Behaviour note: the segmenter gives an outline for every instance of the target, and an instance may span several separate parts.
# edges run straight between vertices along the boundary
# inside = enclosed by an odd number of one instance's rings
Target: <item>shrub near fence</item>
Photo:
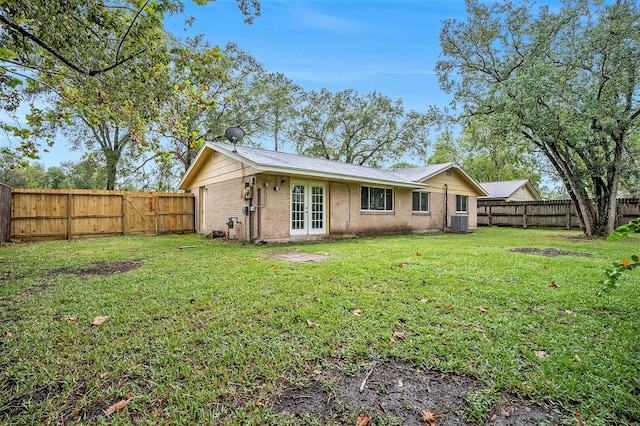
[[[484,200],[478,200],[477,217],[479,226],[504,226],[528,228],[551,228],[580,229],[581,226],[572,203],[568,200],[512,202]],[[640,216],[640,199],[618,199],[616,227],[627,223]]]
[[[83,190],[51,190],[17,189],[13,188],[11,196],[11,238],[26,241],[49,239],[66,239],[116,235],[178,233],[194,233],[195,200],[193,194],[175,193],[141,192]]]

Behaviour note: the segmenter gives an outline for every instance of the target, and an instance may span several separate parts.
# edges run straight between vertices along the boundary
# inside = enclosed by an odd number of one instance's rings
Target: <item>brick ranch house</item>
[[[230,238],[271,241],[285,241],[299,239],[315,239],[327,236],[344,236],[398,233],[421,233],[451,230],[452,220],[463,223],[471,230],[477,227],[477,197],[487,195],[483,188],[456,164],[451,163],[408,169],[389,171],[280,152],[219,143],[206,142],[179,184],[179,188],[194,193],[196,201],[196,228],[198,232],[207,233],[217,230],[227,232]]]

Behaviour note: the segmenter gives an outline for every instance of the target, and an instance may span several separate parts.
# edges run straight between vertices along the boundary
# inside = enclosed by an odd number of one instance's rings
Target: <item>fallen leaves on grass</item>
[[[124,399],[110,406],[106,409],[104,411],[105,415],[110,415],[118,411],[120,411],[124,409],[134,398],[135,397],[131,397],[127,399]]]
[[[424,410],[420,411],[419,415],[423,421],[431,426],[435,426],[436,425],[436,421],[440,416],[440,415],[430,410]]]
[[[400,340],[404,340],[405,338],[405,334],[399,331],[393,330],[392,331],[392,336]]]
[[[419,301],[419,302],[424,304],[428,302],[428,299],[424,298],[421,298]]]
[[[420,252],[416,252],[416,256],[421,256],[421,253]]]
[[[318,324],[311,321],[312,320],[308,320],[306,321],[309,328],[311,328],[315,326],[316,326],[317,328]]]
[[[77,316],[75,317],[68,316],[67,321],[67,322],[72,323],[76,323],[78,321],[78,317]]]
[[[541,358],[543,358],[547,357],[547,353],[544,351],[540,350],[536,350],[535,352],[534,350],[535,355]]]
[[[7,330],[3,331],[3,336],[6,337],[10,337],[12,336],[12,332]]]
[[[356,426],[368,426],[371,420],[371,418],[366,416],[361,416],[363,415],[356,417]]]
[[[169,400],[170,399],[172,395],[171,394],[167,394],[167,395],[160,399],[157,403],[159,405],[166,405]]]
[[[400,262],[399,265],[400,268],[402,268],[406,266],[407,264],[404,262]]]
[[[353,311],[352,314],[352,315],[356,316],[360,316],[361,314],[361,310],[357,309]]]
[[[101,324],[105,322],[109,317],[107,316],[96,316],[91,323],[92,326],[96,326]]]
[[[443,307],[447,310],[453,310],[454,308],[453,306],[449,304],[450,305],[446,305]]]
[[[572,310],[565,310],[565,313],[568,315],[573,315],[575,312]]]
[[[550,285],[550,287],[554,288],[558,288],[558,286],[556,282],[554,281],[552,281]]]
[[[477,310],[483,313],[487,313],[488,311],[487,309],[481,306],[476,308],[478,309]]]

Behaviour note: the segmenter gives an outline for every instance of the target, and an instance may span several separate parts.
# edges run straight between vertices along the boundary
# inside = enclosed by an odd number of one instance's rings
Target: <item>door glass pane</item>
[[[317,186],[311,186],[311,229],[324,229],[324,188]]]
[[[302,185],[293,184],[291,191],[291,230],[301,230],[305,229],[304,209],[305,199],[305,187]]]

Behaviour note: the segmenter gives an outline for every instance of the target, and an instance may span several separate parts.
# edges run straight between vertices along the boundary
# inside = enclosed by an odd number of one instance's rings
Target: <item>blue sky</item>
[[[244,24],[242,15],[233,0],[219,0],[202,7],[189,4],[186,13],[196,17],[196,23],[185,33],[177,17],[172,20],[171,28],[178,35],[205,34],[211,44],[223,45],[230,41],[236,42],[241,48],[249,52],[271,72],[281,72],[308,91],[324,88],[334,91],[356,88],[362,95],[375,90],[394,99],[403,99],[406,108],[426,112],[429,105],[448,103],[448,97],[440,91],[434,68],[440,52],[439,35],[443,20],[453,18],[465,19],[464,0],[439,1],[433,0],[262,0],[261,16],[251,25]]]

